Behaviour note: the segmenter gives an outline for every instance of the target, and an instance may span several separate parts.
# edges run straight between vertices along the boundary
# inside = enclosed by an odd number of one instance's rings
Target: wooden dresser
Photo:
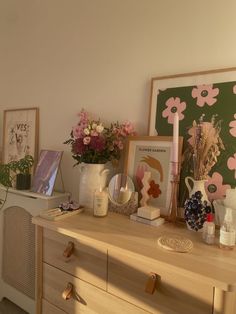
[[[143,314],[152,313],[181,314],[236,314],[236,251],[224,251],[219,249],[217,244],[211,247],[201,242],[201,233],[195,233],[187,230],[184,225],[178,225],[166,224],[158,228],[147,226],[131,221],[127,217],[111,213],[106,218],[96,218],[88,213],[83,213],[58,222],[51,222],[35,216],[32,221],[37,225],[37,314],[60,314],[64,313],[75,314],[79,313],[90,314]],[[181,253],[169,252],[157,246],[157,240],[159,235],[177,234],[187,237],[193,241],[194,247],[191,253]],[[154,291],[145,292],[147,283],[152,284],[155,277]]]

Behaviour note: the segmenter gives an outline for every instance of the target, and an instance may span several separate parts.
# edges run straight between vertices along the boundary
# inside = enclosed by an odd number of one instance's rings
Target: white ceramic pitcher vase
[[[96,164],[82,163],[80,166],[80,170],[79,191],[79,203],[86,208],[91,209],[93,208],[93,204],[94,194],[96,190],[101,190],[105,188],[106,186],[109,169],[106,169],[106,165],[104,164]]]
[[[189,176],[185,178],[185,183],[189,192],[189,197],[185,202],[184,206],[185,212],[184,214],[187,225],[187,227],[191,230],[198,231],[202,231],[203,225],[206,220],[206,215],[211,212],[211,204],[206,193],[205,186],[205,184],[206,180],[194,180],[191,176],[190,178]],[[190,182],[192,183],[190,186]]]

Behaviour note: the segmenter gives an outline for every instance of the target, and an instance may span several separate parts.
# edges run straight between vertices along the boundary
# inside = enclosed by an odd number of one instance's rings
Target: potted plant
[[[0,164],[0,184],[6,187],[10,187],[12,186],[12,182],[13,178],[11,176],[10,172],[10,168],[9,164]]]
[[[10,170],[11,170],[16,173],[16,189],[21,190],[25,190],[30,189],[31,183],[31,171],[34,161],[33,157],[30,155],[26,155],[25,157],[17,161],[12,161],[9,165]]]

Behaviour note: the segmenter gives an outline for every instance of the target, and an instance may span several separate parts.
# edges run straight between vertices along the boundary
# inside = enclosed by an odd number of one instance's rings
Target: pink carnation
[[[87,125],[89,119],[88,114],[83,108],[80,113],[78,115],[80,120],[79,121],[80,124],[83,125],[81,124]]]
[[[91,136],[98,136],[98,132],[94,130],[91,130]]]
[[[128,135],[133,135],[135,133],[134,130],[134,126],[131,122],[127,121],[125,121],[122,125],[122,130],[125,136]]]
[[[72,128],[72,132],[73,136],[75,139],[80,138],[83,136],[83,128],[80,127],[82,126],[77,125]]]

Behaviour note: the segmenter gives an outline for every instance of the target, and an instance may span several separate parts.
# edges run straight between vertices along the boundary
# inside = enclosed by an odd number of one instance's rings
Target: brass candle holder
[[[165,219],[169,222],[175,223],[177,219],[178,209],[178,195],[179,177],[179,162],[171,162],[172,164],[172,171],[171,190],[171,195],[169,207],[168,211],[168,215]]]

